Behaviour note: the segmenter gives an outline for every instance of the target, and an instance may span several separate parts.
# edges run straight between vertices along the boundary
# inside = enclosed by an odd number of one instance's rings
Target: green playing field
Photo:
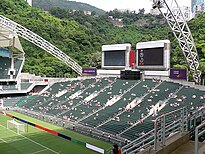
[[[50,154],[54,153],[67,154],[94,154],[97,152],[92,151],[81,145],[55,136],[31,126],[28,126],[28,131],[25,133],[17,134],[15,130],[16,129],[8,129],[6,128],[7,120],[11,120],[11,118],[7,117],[4,115],[0,115],[0,153],[5,154]],[[18,117],[29,121],[40,125],[47,128],[54,130],[58,132],[69,136],[77,140],[91,144],[99,147],[105,149],[105,151],[111,147],[112,145],[108,143],[99,140],[73,132],[51,124],[26,116],[15,112],[12,112],[8,114],[10,114],[14,115]]]

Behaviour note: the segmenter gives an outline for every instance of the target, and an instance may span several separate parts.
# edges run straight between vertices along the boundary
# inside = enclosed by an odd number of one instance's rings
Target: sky
[[[150,12],[150,10],[152,6],[152,0],[71,0],[74,1],[81,2],[90,4],[91,5],[97,7],[106,11],[114,10],[115,8],[120,9],[129,9],[131,11],[135,10],[138,11],[140,9],[145,8],[146,12]],[[180,6],[190,6],[191,2],[191,0],[177,0]],[[168,0],[166,1],[170,1],[172,0]]]

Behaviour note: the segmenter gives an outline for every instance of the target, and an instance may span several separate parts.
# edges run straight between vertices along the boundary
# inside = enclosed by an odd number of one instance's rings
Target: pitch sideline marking
[[[48,149],[44,149],[42,150],[40,150],[32,153],[30,154],[35,154],[46,150]]]
[[[54,153],[59,154],[59,153],[41,144],[27,137],[22,135],[23,134],[19,134],[14,131],[11,130],[0,124],[0,126],[16,134],[21,136],[30,141],[42,147],[44,147],[44,148],[49,150],[53,152]]]
[[[7,143],[4,139],[0,138],[0,140],[4,142],[5,143]]]

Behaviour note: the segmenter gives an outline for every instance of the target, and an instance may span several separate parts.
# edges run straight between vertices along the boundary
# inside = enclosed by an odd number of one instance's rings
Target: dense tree
[[[71,12],[71,10],[57,7],[49,9],[47,13],[35,7],[31,7],[23,0],[14,1],[10,0],[0,0],[0,14],[1,14],[17,22],[41,36],[56,46],[75,60],[83,67],[95,67],[100,68],[101,62],[101,46],[105,44],[124,43],[131,43],[133,48],[134,49],[137,42],[163,39],[168,39],[172,41],[171,64],[172,67],[188,67],[177,42],[162,15],[156,16],[152,16],[151,14],[147,14],[132,12],[119,12],[117,9],[98,16],[97,17],[93,11],[93,16],[85,15],[80,11]],[[76,74],[70,69],[70,68],[52,56],[28,42],[22,39],[21,41],[26,54],[26,61],[24,67],[24,71],[44,76],[65,76],[70,77]],[[205,16],[204,14],[189,22],[190,28],[194,37],[201,61],[201,66],[204,76],[205,60],[205,27],[204,29],[205,21]],[[124,26],[121,28],[113,26],[110,21],[109,16],[123,20]]]
[[[104,14],[105,12],[104,10],[97,8],[88,4],[74,1],[64,0],[33,0],[33,5],[37,7],[41,8],[48,11],[49,10],[54,7],[59,7],[72,10],[84,10],[88,11],[93,12],[93,16],[95,13],[100,14]]]

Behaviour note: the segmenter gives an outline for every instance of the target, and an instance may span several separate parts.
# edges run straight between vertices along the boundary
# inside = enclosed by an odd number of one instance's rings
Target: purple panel
[[[83,68],[82,74],[84,75],[82,76],[96,76],[97,74],[97,69],[95,68]]]
[[[187,70],[185,69],[170,69],[170,78],[175,79],[180,79],[187,80]]]

